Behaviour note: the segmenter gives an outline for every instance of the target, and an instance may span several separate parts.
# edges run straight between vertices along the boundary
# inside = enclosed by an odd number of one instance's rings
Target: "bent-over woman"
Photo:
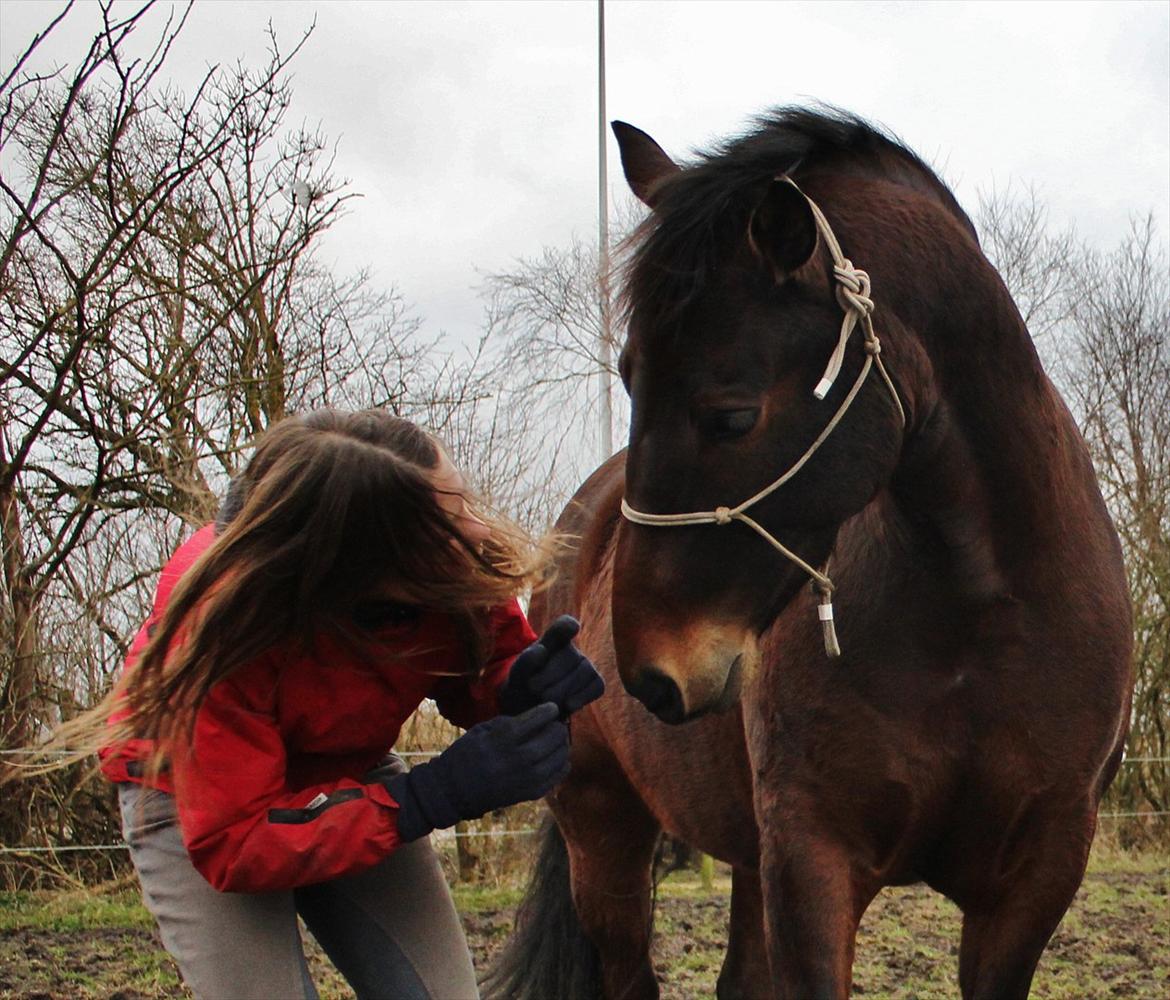
[[[475,975],[459,920],[427,834],[500,807],[541,797],[566,775],[569,765],[566,717],[601,694],[604,683],[571,642],[577,624],[558,619],[538,643],[516,599],[539,579],[543,559],[518,531],[482,513],[443,448],[426,431],[381,411],[351,412],[321,411],[287,419],[269,430],[233,487],[219,518],[183,543],[161,572],[152,612],[132,643],[101,758],[103,773],[118,784],[125,834],[148,906],[187,984],[198,997],[316,997],[297,926],[300,916],[359,997],[446,1000],[476,996]],[[437,757],[408,771],[390,752],[404,722],[426,697],[466,732]]]

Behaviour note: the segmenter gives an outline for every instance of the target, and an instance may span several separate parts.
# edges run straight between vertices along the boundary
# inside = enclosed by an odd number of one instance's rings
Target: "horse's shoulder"
[[[625,449],[608,459],[589,476],[569,501],[556,522],[556,531],[570,536],[582,543],[599,520],[604,521],[619,513],[625,478]],[[577,544],[573,548],[583,550],[584,544]]]

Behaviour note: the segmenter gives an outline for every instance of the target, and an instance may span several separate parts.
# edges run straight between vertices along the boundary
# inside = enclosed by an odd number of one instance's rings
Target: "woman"
[[[444,999],[476,996],[474,973],[460,923],[426,833],[547,792],[568,773],[567,716],[601,694],[604,683],[571,642],[577,623],[562,618],[536,643],[515,596],[538,581],[543,564],[516,532],[478,512],[453,464],[434,439],[408,422],[371,409],[355,413],[323,411],[288,419],[266,433],[215,524],[205,527],[179,548],[161,573],[152,613],[130,647],[125,675],[108,703],[118,705],[102,755],[102,771],[118,784],[125,834],[150,910],[189,987],[200,997],[316,997],[298,934],[298,913],[360,997]],[[435,759],[407,771],[388,753],[408,715],[427,697],[467,732]]]

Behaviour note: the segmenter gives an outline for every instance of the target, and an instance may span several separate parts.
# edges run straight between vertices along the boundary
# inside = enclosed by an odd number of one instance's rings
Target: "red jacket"
[[[360,776],[379,763],[397,739],[401,726],[425,698],[434,698],[444,717],[465,728],[499,714],[496,695],[516,655],[536,639],[516,601],[492,612],[493,657],[478,681],[442,675],[459,671],[463,655],[446,616],[426,612],[418,623],[402,630],[402,650],[428,649],[420,670],[418,658],[368,665],[329,640],[321,640],[311,655],[274,648],[214,686],[197,713],[190,751],[171,754],[170,771],[150,783],[175,795],[184,843],[195,866],[217,890],[254,892],[284,889],[327,880],[369,867],[398,847],[396,802],[381,783],[363,784]],[[126,669],[132,669],[179,579],[214,539],[214,526],[206,526],[180,547],[162,571],[150,617],[137,634],[128,653]],[[141,763],[154,748],[147,740],[133,740],[101,750],[102,772],[112,780],[144,782]]]

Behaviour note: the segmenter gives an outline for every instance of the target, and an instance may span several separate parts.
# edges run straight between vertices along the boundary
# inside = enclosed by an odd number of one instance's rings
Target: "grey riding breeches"
[[[187,985],[200,1000],[247,998],[317,1000],[317,993],[308,971],[297,919],[299,915],[360,1000],[474,1000],[478,995],[468,945],[437,857],[426,838],[403,846],[373,867],[359,873],[289,891],[262,893],[225,893],[217,891],[194,869],[181,838],[172,795],[127,782],[118,786],[124,836],[141,883],[146,904],[158,924],[163,943],[176,962]]]

